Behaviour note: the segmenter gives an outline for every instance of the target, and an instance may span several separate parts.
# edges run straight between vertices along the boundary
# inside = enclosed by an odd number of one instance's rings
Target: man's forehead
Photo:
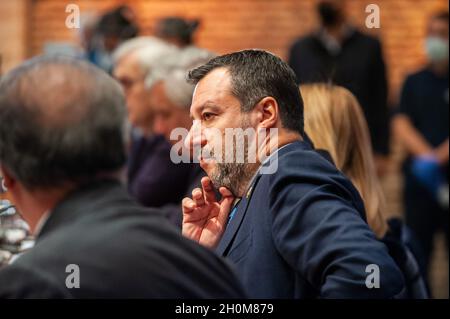
[[[199,81],[194,90],[192,107],[200,107],[207,102],[211,102],[220,99],[231,94],[231,78],[229,73],[226,68],[217,68],[208,73],[204,78]]]
[[[207,74],[204,78],[199,81],[199,85],[203,85],[204,86],[209,85],[216,86],[218,85],[225,86],[229,85],[230,81],[230,74],[228,69],[224,67],[220,67],[215,69],[214,69]]]
[[[126,55],[119,60],[116,64],[115,71],[119,73],[141,73],[142,71],[138,62],[135,52],[131,52]]]

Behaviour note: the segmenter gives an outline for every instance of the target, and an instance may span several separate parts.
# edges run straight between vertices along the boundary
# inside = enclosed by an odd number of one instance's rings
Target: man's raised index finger
[[[201,181],[204,197],[206,202],[212,203],[217,202],[217,200],[214,188],[211,181],[209,177],[205,177],[201,179]]]

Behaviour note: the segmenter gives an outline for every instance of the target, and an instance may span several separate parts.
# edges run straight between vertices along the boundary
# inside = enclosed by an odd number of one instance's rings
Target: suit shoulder
[[[310,34],[303,37],[297,39],[291,46],[291,51],[300,50],[305,48],[309,48],[316,40],[316,37],[312,34]]]
[[[278,169],[274,175],[278,175],[282,176],[286,174],[294,176],[314,176],[317,178],[324,178],[332,176],[341,177],[342,175],[334,165],[313,149],[309,149],[295,148],[278,156]]]
[[[419,69],[421,70],[416,70],[416,71],[409,74],[406,78],[405,82],[415,83],[424,81],[424,80],[426,81],[429,74],[429,71],[426,69]]]
[[[263,175],[262,178],[265,182],[271,194],[275,196],[289,188],[295,187],[295,193],[301,196],[318,189],[326,186],[328,190],[340,195],[342,197],[354,202],[358,210],[362,210],[362,201],[357,190],[349,180],[329,161],[314,150],[310,149],[303,149],[298,147],[282,154],[278,158],[278,166],[276,172],[272,174]]]
[[[178,230],[155,211],[133,209],[127,212],[120,211],[115,214],[106,214],[97,218],[90,216],[78,223],[61,228],[41,241],[23,258],[39,269],[50,269],[58,272],[57,281],[63,284],[67,275],[64,271],[67,264],[77,264],[84,278],[81,289],[77,289],[76,294],[91,294],[94,290],[97,296],[127,296],[127,294],[150,297],[175,297],[179,296],[204,297],[242,297],[241,291],[228,265],[212,252],[181,236]],[[99,279],[104,277],[106,271],[114,277],[114,282],[109,282]],[[206,276],[215,277],[213,282],[200,282]],[[113,287],[124,287],[121,292],[116,292]],[[183,264],[183,271],[179,271],[179,266]],[[150,287],[160,287],[159,291]],[[167,279],[168,273],[172,279]],[[58,251],[57,257],[53,252]],[[131,279],[129,273],[133,274]]]
[[[19,261],[0,270],[0,299],[7,298],[67,298],[71,296],[58,282],[50,273],[40,268],[35,268],[26,262],[20,262]]]
[[[362,43],[368,47],[373,48],[381,48],[381,41],[375,36],[363,33],[359,31],[355,31],[354,36],[353,34],[354,39],[358,40],[361,44]]]

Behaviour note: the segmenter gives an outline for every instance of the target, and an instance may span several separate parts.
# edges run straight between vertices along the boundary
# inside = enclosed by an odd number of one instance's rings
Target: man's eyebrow
[[[215,103],[211,101],[208,101],[206,102],[198,108],[198,113],[201,113],[204,109],[208,108],[212,110],[214,112],[219,112],[220,108],[220,107],[215,104]],[[194,117],[191,112],[190,115],[190,117],[193,121],[194,119]]]

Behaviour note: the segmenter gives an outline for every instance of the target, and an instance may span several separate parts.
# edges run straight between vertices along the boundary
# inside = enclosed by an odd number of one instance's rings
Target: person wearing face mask
[[[427,266],[433,249],[433,239],[436,232],[442,228],[446,235],[448,248],[449,223],[448,192],[449,134],[449,72],[448,68],[449,54],[449,12],[445,11],[433,15],[428,22],[427,36],[425,40],[425,48],[429,63],[421,70],[407,77],[402,90],[398,111],[393,121],[393,128],[398,140],[402,143],[408,154],[403,166],[404,172],[404,200],[406,216],[406,223],[413,229],[421,243],[426,256]]]
[[[320,25],[314,32],[299,39],[292,46],[289,53],[289,64],[296,74],[298,84],[330,82],[344,87],[354,94],[362,108],[369,127],[370,137],[372,142],[378,174],[382,174],[385,170],[389,151],[389,120],[387,102],[387,83],[385,65],[383,58],[381,43],[378,39],[363,33],[356,29],[348,20],[346,16],[346,1],[340,0],[327,0],[319,2],[316,8]]]

